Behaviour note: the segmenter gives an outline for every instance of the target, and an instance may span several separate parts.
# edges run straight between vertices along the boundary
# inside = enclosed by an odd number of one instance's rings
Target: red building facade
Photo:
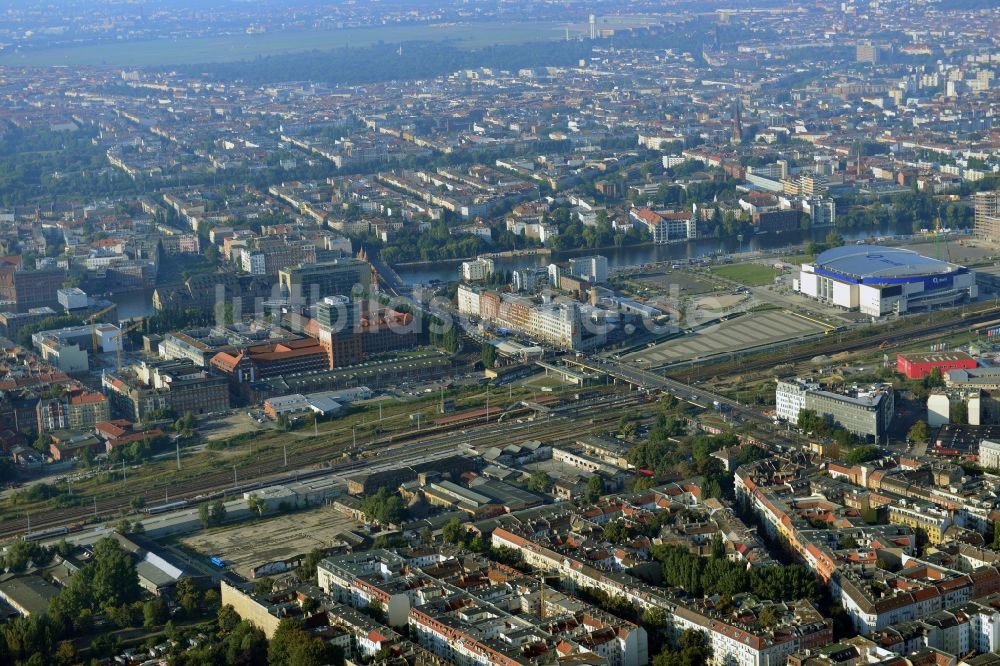
[[[936,352],[924,354],[897,354],[897,371],[901,372],[909,379],[921,379],[929,375],[934,368],[938,368],[944,374],[953,369],[969,369],[977,367],[977,362],[972,356],[963,352]]]

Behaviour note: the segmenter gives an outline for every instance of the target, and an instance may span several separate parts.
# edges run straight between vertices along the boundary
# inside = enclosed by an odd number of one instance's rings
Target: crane
[[[96,354],[98,350],[98,339],[96,327],[96,320],[103,315],[115,309],[117,305],[113,304],[93,314],[84,321],[89,323],[91,328],[92,342],[92,348],[94,353]]]
[[[936,258],[941,261],[942,227],[942,223],[940,205],[936,205],[935,230],[935,236]],[[945,245],[949,263],[951,260],[950,247],[946,240]]]
[[[119,342],[116,346],[117,358],[117,370],[120,371],[122,367],[122,351],[124,344],[124,339],[127,334],[140,327],[144,323],[144,319],[140,319],[134,323],[113,336],[112,339]]]

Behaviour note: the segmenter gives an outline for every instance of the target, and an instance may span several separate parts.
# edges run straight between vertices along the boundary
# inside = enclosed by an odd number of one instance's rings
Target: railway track
[[[718,376],[738,374],[769,369],[781,364],[798,362],[807,360],[819,354],[832,354],[870,349],[886,342],[891,344],[901,342],[910,343],[939,335],[943,332],[963,327],[971,327],[997,318],[1000,313],[1000,308],[991,307],[964,317],[882,333],[878,333],[859,339],[842,342],[838,342],[827,339],[805,346],[789,348],[778,352],[769,352],[758,358],[738,359],[686,369],[667,372],[667,376],[686,381],[705,380]]]
[[[515,419],[531,410],[511,410],[502,424],[479,419],[387,436],[380,436],[358,444],[365,457],[360,460],[343,460],[343,454],[353,447],[350,433],[336,439],[322,436],[303,441],[323,440],[298,451],[295,460],[296,472],[283,467],[283,451],[281,445],[261,450],[251,464],[242,466],[243,471],[258,469],[258,475],[240,483],[238,475],[235,484],[231,465],[217,471],[208,472],[194,479],[171,484],[169,479],[154,487],[132,488],[125,483],[111,495],[88,498],[79,506],[48,509],[31,514],[29,531],[27,516],[9,517],[0,522],[0,539],[9,539],[34,531],[117,518],[139,498],[148,505],[169,501],[187,500],[192,505],[227,496],[237,495],[261,487],[336,473],[348,473],[451,449],[456,451],[461,444],[476,445],[488,444],[494,439],[498,445],[529,439],[544,439],[551,442],[560,442],[591,432],[602,423],[617,421],[622,409],[642,404],[649,397],[634,394],[630,395],[612,395],[577,406],[571,403],[563,408],[558,408],[549,416],[517,424]]]

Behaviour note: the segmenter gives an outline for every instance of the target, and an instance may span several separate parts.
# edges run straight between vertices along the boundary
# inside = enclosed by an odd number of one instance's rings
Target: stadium
[[[794,290],[825,303],[877,317],[892,313],[903,313],[953,304],[977,295],[974,273],[965,267],[925,256],[911,250],[873,245],[855,245],[831,249],[819,255],[814,262],[802,264],[798,278],[793,282]]]

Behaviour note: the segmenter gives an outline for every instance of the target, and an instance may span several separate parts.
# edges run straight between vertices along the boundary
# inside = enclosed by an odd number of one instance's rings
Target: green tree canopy
[[[916,421],[908,432],[908,439],[914,442],[921,443],[928,441],[930,436],[930,429],[927,422],[923,420]]]
[[[880,451],[879,447],[872,445],[866,445],[862,446],[856,446],[847,453],[844,458],[845,462],[852,465],[867,462],[875,459],[880,456]]]
[[[365,498],[361,504],[361,508],[367,520],[382,525],[386,525],[399,522],[405,515],[405,509],[402,499],[398,494],[389,492],[385,487],[380,487],[377,492]]]
[[[595,502],[605,493],[605,486],[603,478],[599,474],[594,474],[588,480],[584,494],[584,499],[589,502]]]
[[[552,478],[545,472],[540,470],[532,473],[529,478],[527,486],[529,490],[544,493],[549,491],[552,486]]]

